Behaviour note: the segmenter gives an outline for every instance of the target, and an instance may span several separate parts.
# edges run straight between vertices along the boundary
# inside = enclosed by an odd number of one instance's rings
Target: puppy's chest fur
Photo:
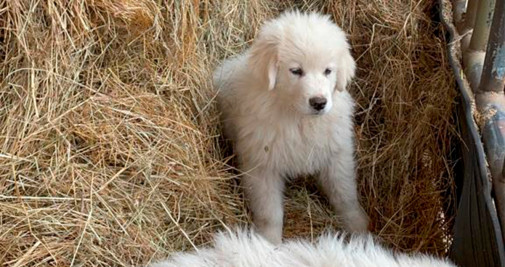
[[[250,119],[255,121],[242,120],[249,125],[255,125],[255,128],[242,128],[241,136],[238,140],[244,140],[238,144],[239,154],[247,158],[248,163],[271,169],[288,176],[294,176],[308,174],[313,174],[329,164],[331,158],[344,151],[349,151],[347,146],[352,145],[352,136],[347,128],[349,118],[332,114],[327,114],[320,117],[308,117],[297,120],[293,118],[280,119],[276,117],[274,121],[270,119],[263,119],[253,116]]]

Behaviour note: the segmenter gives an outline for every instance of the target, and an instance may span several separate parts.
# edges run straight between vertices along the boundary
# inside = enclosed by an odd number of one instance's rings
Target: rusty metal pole
[[[469,46],[472,35],[471,33],[474,26],[475,25],[476,17],[478,6],[479,1],[477,0],[468,0],[466,8],[466,11],[464,15],[464,25],[461,25],[461,30],[458,32],[463,36],[461,42],[461,51],[465,51],[468,47]]]
[[[469,82],[473,92],[476,92],[477,88],[479,87],[485,55],[486,46],[488,39],[492,19],[494,11],[495,0],[479,0],[478,5],[475,22],[470,42],[467,50],[464,51],[463,58],[465,69],[465,74]]]
[[[505,0],[497,0],[495,8],[495,14],[493,19],[489,36],[488,43],[483,71],[479,88],[480,92],[491,92],[503,93],[505,85]]]
[[[484,124],[482,131],[483,140],[486,148],[486,152],[493,182],[493,187],[498,216],[503,230],[505,226],[505,172],[504,168],[505,164],[505,96],[504,92],[505,82],[505,0],[497,0],[493,17],[480,84],[476,93],[476,101],[477,107],[483,116]],[[503,237],[505,241],[505,232],[502,230]]]
[[[495,0],[481,0],[478,4],[477,15],[474,26],[474,30],[472,36],[469,48],[476,51],[482,51],[486,50],[486,46],[488,39],[489,34],[493,16],[493,12],[495,5]]]
[[[453,12],[454,22],[456,26],[459,33],[461,34],[462,31],[465,25],[465,20],[464,18],[466,17],[465,13],[467,9],[467,0],[453,0],[452,2],[453,8]]]
[[[478,6],[479,1],[477,0],[468,0],[465,16],[464,18],[467,28],[473,28],[473,27],[475,23]]]

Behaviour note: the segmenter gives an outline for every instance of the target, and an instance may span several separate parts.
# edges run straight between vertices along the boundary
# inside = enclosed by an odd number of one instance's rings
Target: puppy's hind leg
[[[342,218],[345,229],[351,232],[366,232],[368,229],[369,220],[367,215],[360,204],[358,199],[355,169],[355,165],[352,153],[342,153],[334,156],[330,161],[330,164],[321,171],[319,178],[323,189],[328,198],[330,203],[334,208],[338,215]]]
[[[246,172],[242,178],[246,197],[253,215],[253,219],[257,232],[273,244],[280,244],[282,240],[283,214],[283,200],[284,180],[280,175],[266,169],[262,169],[261,167],[257,167]]]

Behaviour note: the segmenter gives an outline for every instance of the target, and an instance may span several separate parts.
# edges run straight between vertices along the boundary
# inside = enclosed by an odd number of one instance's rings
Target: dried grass
[[[222,58],[242,51],[254,36],[261,22],[292,6],[330,13],[349,34],[359,66],[358,76],[351,89],[358,102],[357,125],[360,189],[375,232],[388,244],[405,251],[426,251],[444,255],[450,238],[451,217],[443,217],[444,209],[452,203],[452,176],[449,145],[454,136],[451,118],[455,92],[451,74],[445,60],[445,41],[435,34],[443,28],[428,17],[435,1],[296,1],[291,3],[272,1],[219,1],[85,0],[63,1],[10,0],[0,2],[0,260],[1,266],[139,265],[174,251],[207,243],[211,233],[230,225],[248,223],[249,219],[225,151],[220,143],[217,116],[210,81],[212,69]],[[337,219],[310,179],[300,179],[287,190],[286,236],[312,236],[328,227],[338,227]]]

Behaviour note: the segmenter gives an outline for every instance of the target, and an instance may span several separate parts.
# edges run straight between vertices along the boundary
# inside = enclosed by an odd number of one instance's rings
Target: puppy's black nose
[[[309,99],[309,103],[312,108],[318,111],[319,111],[325,108],[327,101],[327,99],[323,97],[314,97]]]

